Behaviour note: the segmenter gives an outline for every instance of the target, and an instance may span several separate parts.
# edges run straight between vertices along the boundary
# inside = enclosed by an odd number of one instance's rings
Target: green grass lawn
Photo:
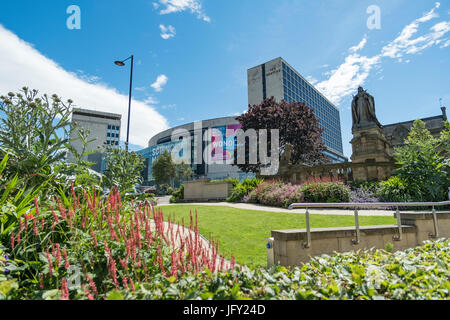
[[[290,229],[300,229],[305,228],[305,214],[269,212],[250,210],[245,210],[227,207],[210,206],[174,205],[161,207],[166,221],[169,216],[180,222],[184,217],[185,225],[189,225],[190,209],[194,213],[197,208],[199,223],[199,232],[208,239],[210,234],[219,241],[221,249],[229,259],[231,252],[235,256],[237,263],[255,266],[266,266],[267,255],[265,238],[271,237],[271,230]],[[338,215],[310,215],[311,228],[354,226],[354,217]],[[360,225],[378,225],[395,224],[396,220],[392,217],[372,216],[360,216]]]

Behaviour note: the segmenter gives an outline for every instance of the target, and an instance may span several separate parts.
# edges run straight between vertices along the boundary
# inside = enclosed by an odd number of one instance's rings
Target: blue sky
[[[242,113],[247,107],[247,69],[280,56],[316,86],[340,108],[344,150],[346,156],[351,156],[351,114],[349,109],[352,97],[360,84],[375,97],[377,114],[382,125],[440,114],[439,97],[445,105],[450,103],[449,73],[450,69],[450,5],[448,1],[371,0],[367,1],[333,0],[310,1],[290,0],[76,0],[2,1],[0,8],[0,92],[16,91],[24,85],[71,99],[80,107],[123,114],[122,139],[125,139],[129,77],[129,66],[121,69],[113,64],[114,60],[127,58],[132,53],[135,57],[134,95],[130,137],[134,149],[141,149],[153,135],[166,128],[193,121]],[[77,5],[81,10],[81,30],[69,30],[66,25],[68,5]],[[381,29],[368,29],[367,22],[370,16],[366,11],[371,4],[380,7]]]

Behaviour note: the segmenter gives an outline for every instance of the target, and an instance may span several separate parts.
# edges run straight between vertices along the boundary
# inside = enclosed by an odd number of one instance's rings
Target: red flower
[[[68,257],[66,249],[64,247],[63,252],[65,263],[65,269],[68,270],[70,266],[68,259]]]
[[[52,277],[53,271],[53,266],[51,257],[49,252],[49,248],[46,249],[46,254],[49,266],[49,273],[50,277]]]
[[[61,300],[69,300],[69,292],[67,282],[68,281],[64,278],[62,278],[61,285],[61,289],[62,293]]]
[[[89,275],[90,274],[86,274],[86,278],[88,279],[89,283],[89,285],[91,289],[97,297],[98,295],[98,293],[95,283]]]
[[[33,233],[36,237],[38,235],[37,222],[35,217],[33,220]]]
[[[39,210],[38,201],[36,197],[35,196],[34,201],[36,212],[36,216],[39,216]]]
[[[11,243],[11,247],[13,251],[14,250],[15,244],[15,237],[14,233],[12,233],[10,239]]]

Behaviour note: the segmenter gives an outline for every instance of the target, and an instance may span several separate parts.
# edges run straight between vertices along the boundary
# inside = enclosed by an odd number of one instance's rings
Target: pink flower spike
[[[61,300],[69,300],[69,292],[67,282],[68,281],[64,278],[62,278],[61,285],[61,289],[62,293]]]

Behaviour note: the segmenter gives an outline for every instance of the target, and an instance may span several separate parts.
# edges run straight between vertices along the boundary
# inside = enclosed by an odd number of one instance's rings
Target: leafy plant
[[[41,188],[45,187],[45,183],[37,187],[27,187],[17,174],[10,180],[2,175],[5,170],[10,156],[6,154],[0,163],[0,183],[1,181],[0,190],[0,240],[5,239],[9,234],[9,230],[15,226],[20,218],[28,211],[30,210],[33,200],[40,192]]]
[[[447,198],[448,187],[450,184],[450,163],[445,157],[441,155],[439,150],[441,145],[445,146],[445,129],[442,135],[443,140],[434,138],[426,128],[424,122],[416,119],[404,146],[395,149],[395,156],[397,161],[401,166],[394,174],[401,180],[405,188],[409,198],[414,201],[423,202],[431,202],[442,201]]]
[[[172,159],[171,154],[166,150],[153,162],[152,167],[152,174],[155,179],[155,183],[158,185],[171,183],[175,177],[176,173],[176,166]]]
[[[177,203],[184,199],[184,185],[183,183],[180,187],[180,188],[174,190],[170,199],[170,203]]]
[[[144,160],[141,156],[134,152],[128,152],[119,148],[107,147],[105,155],[106,168],[104,174],[104,180],[103,185],[111,190],[118,188],[123,195],[128,192],[135,191],[136,186],[142,183],[142,178],[141,173],[144,167]]]
[[[410,189],[404,180],[398,177],[393,176],[389,180],[380,182],[380,188],[378,194],[383,202],[409,202],[413,201],[413,197],[410,193]]]
[[[263,179],[255,178],[246,178],[248,179],[244,179],[240,184],[239,180],[235,179],[236,181],[233,180],[233,186],[231,194],[226,200],[228,202],[241,202],[245,196],[246,196],[252,191],[260,184],[264,181]]]
[[[38,97],[38,91],[24,87],[18,94],[10,93],[6,96],[0,96],[0,132],[0,156],[4,157],[7,152],[10,158],[7,169],[4,173],[13,177],[17,174],[32,186],[37,186],[47,180],[52,173],[52,166],[65,159],[69,140],[63,137],[69,136],[72,100],[68,100],[66,105],[57,95]]]
[[[304,195],[304,202],[323,202],[327,203],[340,202],[348,202],[350,198],[350,190],[348,186],[341,182],[322,182],[318,183],[310,183],[303,185],[301,189]]]
[[[449,299],[450,284],[448,280],[450,261],[450,240],[442,239],[434,242],[427,241],[421,246],[393,253],[382,250],[367,250],[355,252],[337,253],[332,256],[325,255],[313,258],[309,262],[297,267],[289,268],[275,266],[270,269],[241,267],[215,274],[206,269],[202,272],[194,275],[187,275],[175,281],[157,274],[151,282],[142,283],[134,291],[120,290],[124,299],[154,300],[169,299],[198,299],[229,300],[244,299],[267,300],[385,300],[444,300]]]

